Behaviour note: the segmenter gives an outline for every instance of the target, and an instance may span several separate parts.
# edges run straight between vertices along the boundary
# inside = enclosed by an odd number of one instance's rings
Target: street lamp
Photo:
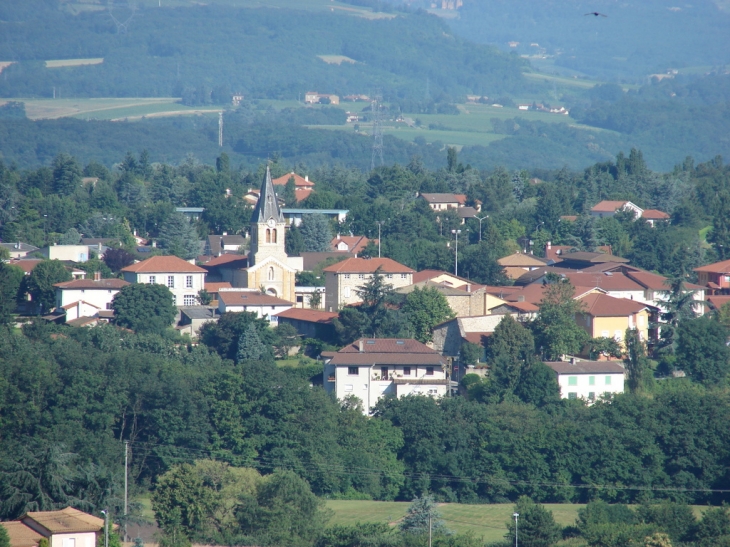
[[[381,255],[381,229],[382,225],[387,221],[375,221],[378,226],[378,256],[380,259]]]
[[[518,521],[519,513],[513,513],[512,517],[513,516],[515,520],[515,547],[518,547]]]
[[[487,214],[486,216],[481,218],[475,215],[472,217],[476,219],[479,221],[479,242],[481,242],[482,238],[482,221],[490,217]]]
[[[108,547],[109,542],[108,523],[108,511],[106,510],[101,510],[101,512],[104,516],[104,547]]]
[[[451,229],[451,233],[455,235],[455,276],[458,276],[458,237],[461,232],[461,230]]]

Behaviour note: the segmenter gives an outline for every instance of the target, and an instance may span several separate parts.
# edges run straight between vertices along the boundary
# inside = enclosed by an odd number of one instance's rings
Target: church
[[[258,202],[251,218],[251,241],[246,274],[248,288],[260,288],[267,294],[292,302],[295,302],[295,274],[303,269],[302,257],[288,257],[285,250],[285,238],[286,222],[281,212],[273,185],[269,167],[267,167]]]

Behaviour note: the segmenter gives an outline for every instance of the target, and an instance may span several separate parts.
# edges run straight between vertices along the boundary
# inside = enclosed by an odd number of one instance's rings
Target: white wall
[[[148,273],[124,272],[123,274],[126,281],[133,283],[150,283],[161,284],[167,286],[175,297],[174,302],[176,306],[183,306],[198,305],[197,300],[192,301],[197,295],[200,290],[204,288],[205,273]],[[169,287],[168,280],[171,276],[174,287]],[[185,296],[189,296],[188,300],[194,303],[186,304]],[[192,286],[188,287],[188,278],[191,278]]]
[[[96,541],[96,533],[92,532],[86,532],[82,533],[53,534],[50,539],[50,547],[95,547]]]
[[[560,388],[561,398],[565,399],[572,398],[570,394],[575,394],[574,398],[578,398],[591,401],[590,394],[594,393],[594,400],[599,398],[606,393],[613,394],[624,393],[624,374],[620,373],[589,374],[581,373],[579,374],[558,374],[558,383]],[[572,378],[575,385],[571,385]],[[608,383],[606,379],[610,379]]]
[[[64,289],[56,288],[56,304],[58,308],[82,300],[103,310],[108,309],[114,297],[119,291],[119,289]]]

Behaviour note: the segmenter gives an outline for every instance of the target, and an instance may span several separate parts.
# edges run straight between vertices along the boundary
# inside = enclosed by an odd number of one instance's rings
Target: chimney
[[[359,352],[362,353],[364,352],[364,348],[363,341],[362,338],[359,342]]]
[[[306,176],[304,177],[306,182],[309,182],[308,177],[308,175],[304,175]]]
[[[102,279],[100,271],[96,271],[95,273],[94,271],[94,281],[99,281]]]
[[[570,364],[575,365],[576,363],[576,361],[575,357],[571,357],[570,360]]]
[[[152,247],[155,248],[157,247],[157,245],[156,241],[153,241],[152,243]]]
[[[517,299],[517,302],[524,302],[525,300],[525,296],[523,295],[519,295]]]
[[[551,249],[551,243],[549,240],[546,244],[546,251]]]
[[[466,286],[466,290],[469,294],[471,291],[471,284],[469,283],[468,282]]]
[[[226,236],[228,235],[227,231],[224,231],[222,234],[222,236]]]

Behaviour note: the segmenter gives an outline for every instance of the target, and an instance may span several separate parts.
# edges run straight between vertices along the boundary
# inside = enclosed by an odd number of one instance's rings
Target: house
[[[612,268],[616,263],[625,264],[629,262],[628,259],[616,256],[609,253],[600,252],[574,251],[560,254],[560,258],[559,267],[564,268],[578,270],[586,270],[587,268],[601,264],[611,264]]]
[[[248,278],[247,270],[248,266],[248,257],[243,255],[233,254],[224,254],[214,258],[201,265],[207,271],[206,280],[206,286],[208,282],[219,283],[227,283],[233,287],[243,287],[247,286]]]
[[[229,282],[208,282],[208,276],[206,276],[206,281],[204,285],[204,289],[209,293],[212,299],[210,305],[215,307],[219,304],[217,302],[219,293],[221,289],[228,289],[233,288]]]
[[[175,256],[154,256],[126,267],[121,270],[124,280],[130,283],[164,284],[173,293],[173,304],[177,306],[194,306],[198,304],[198,292],[204,288],[205,278],[207,271],[202,268]]]
[[[618,201],[604,200],[592,207],[590,211],[590,215],[598,218],[611,217],[621,211],[629,211],[633,213],[635,218],[641,217],[644,210],[629,201]]]
[[[515,253],[501,258],[497,260],[498,264],[502,266],[506,276],[510,279],[517,279],[526,272],[546,265],[546,261],[538,258],[530,254],[526,254],[518,251]]]
[[[90,248],[86,245],[51,245],[40,250],[40,253],[46,258],[50,260],[70,261],[80,263],[88,261],[90,257]]]
[[[657,222],[667,222],[671,219],[670,215],[665,212],[659,210],[653,209],[648,209],[643,211],[641,218],[645,219],[653,228]]]
[[[442,397],[447,394],[450,382],[448,375],[447,362],[439,353],[422,343],[412,339],[360,339],[336,352],[325,362],[323,381],[326,391],[333,394],[341,401],[352,395],[361,401],[363,413],[369,415],[373,406],[384,396],[424,395],[434,397]]]
[[[229,312],[251,312],[256,314],[258,318],[267,318],[272,326],[276,326],[278,320],[277,314],[293,307],[293,303],[269,294],[262,294],[259,290],[253,289],[223,289],[219,291],[218,300],[218,312],[221,314]]]
[[[79,279],[55,284],[56,292],[56,307],[65,309],[69,306],[82,302],[93,307],[97,310],[108,310],[112,308],[112,302],[117,293],[125,286],[129,285],[129,282],[121,279],[101,279],[101,272],[94,272],[94,279]],[[90,314],[86,313],[80,313],[71,318],[67,311],[67,320],[85,316],[94,316],[96,312]]]
[[[477,335],[477,338],[472,337],[481,343],[482,339],[491,335],[494,331],[505,315],[482,315],[484,316],[466,317],[461,317],[452,319],[435,326],[433,330],[433,349],[444,356],[458,361],[462,345],[465,341],[469,341],[467,337],[470,335]]]
[[[315,183],[309,180],[308,175],[301,176],[292,171],[293,172],[277,178],[272,181],[279,195],[283,194],[284,188],[290,179],[294,179],[294,189],[297,202],[303,201],[311,194],[315,187]]]
[[[583,309],[575,316],[576,323],[592,337],[614,338],[617,342],[622,343],[627,329],[637,329],[640,339],[646,342],[653,342],[649,335],[649,328],[650,316],[656,312],[646,304],[626,299],[615,298],[601,292],[592,292],[581,297],[580,300],[583,304]]]
[[[12,260],[7,264],[15,266],[23,270],[25,275],[29,275],[32,271],[43,259],[22,259],[18,259]]]
[[[17,520],[1,523],[7,530],[10,541],[10,547],[37,547],[42,539],[46,539],[49,547],[96,547],[98,540],[103,534],[105,523],[103,519],[70,507],[55,511],[27,512]]]
[[[603,396],[608,397],[624,392],[625,369],[620,363],[613,361],[586,361],[573,359],[568,362],[548,362],[544,363],[555,373],[560,390],[561,399],[582,399],[591,403]]]
[[[699,267],[693,270],[698,273],[698,283],[708,289],[711,294],[726,294],[730,292],[730,259]]]
[[[16,259],[24,257],[31,253],[41,250],[39,248],[29,244],[21,242],[15,242],[13,243],[0,243],[0,246],[8,251],[10,259]]]
[[[303,338],[315,338],[321,340],[333,340],[335,333],[333,320],[338,317],[338,313],[318,310],[295,308],[290,308],[277,314],[278,320],[278,324],[291,324]]]
[[[314,209],[292,208],[282,208],[281,212],[286,221],[287,226],[300,226],[304,215],[318,214],[322,214],[330,219],[335,220],[340,224],[346,221],[349,210],[339,209]]]
[[[419,197],[427,202],[432,210],[437,211],[441,211],[449,209],[457,209],[466,205],[466,194],[438,193],[422,193]]]
[[[204,306],[194,306],[196,307],[180,308],[180,320],[176,329],[182,334],[187,334],[194,338],[198,336],[200,329],[203,324],[210,322],[217,322],[219,318],[216,308]]]
[[[190,221],[194,221],[199,219],[202,215],[205,209],[201,207],[176,207],[174,212],[180,213],[187,217]]]
[[[238,253],[246,244],[246,238],[239,234],[229,235],[225,232],[221,235],[209,235],[207,238],[204,250],[204,254],[209,256],[218,257],[227,253]]]
[[[378,269],[384,277],[386,282],[396,289],[407,285],[411,285],[414,271],[410,268],[388,258],[350,258],[327,267],[323,271],[325,275],[325,299],[327,303],[327,311],[338,311],[341,307],[360,302],[357,292],[358,288],[364,285]]]
[[[364,236],[343,236],[339,234],[331,241],[331,245],[334,251],[339,251],[352,253],[356,255],[360,254],[367,245],[371,242],[377,246],[379,239],[370,239]]]
[[[320,303],[317,309],[326,309],[325,304],[326,295],[324,287],[318,286],[305,286],[295,285],[295,308],[311,308],[311,299],[315,293],[319,294]]]
[[[395,292],[404,295],[412,293],[416,288],[423,290],[427,288],[431,288],[436,290],[444,296],[454,314],[458,317],[484,315],[488,313],[488,306],[497,304],[496,300],[477,285],[468,284],[458,288],[451,287],[444,283],[439,283],[429,280],[398,288]]]
[[[305,93],[305,98],[304,100],[306,104],[329,104],[336,105],[340,103],[339,96],[331,94],[321,94],[317,92],[313,91],[309,91]]]

